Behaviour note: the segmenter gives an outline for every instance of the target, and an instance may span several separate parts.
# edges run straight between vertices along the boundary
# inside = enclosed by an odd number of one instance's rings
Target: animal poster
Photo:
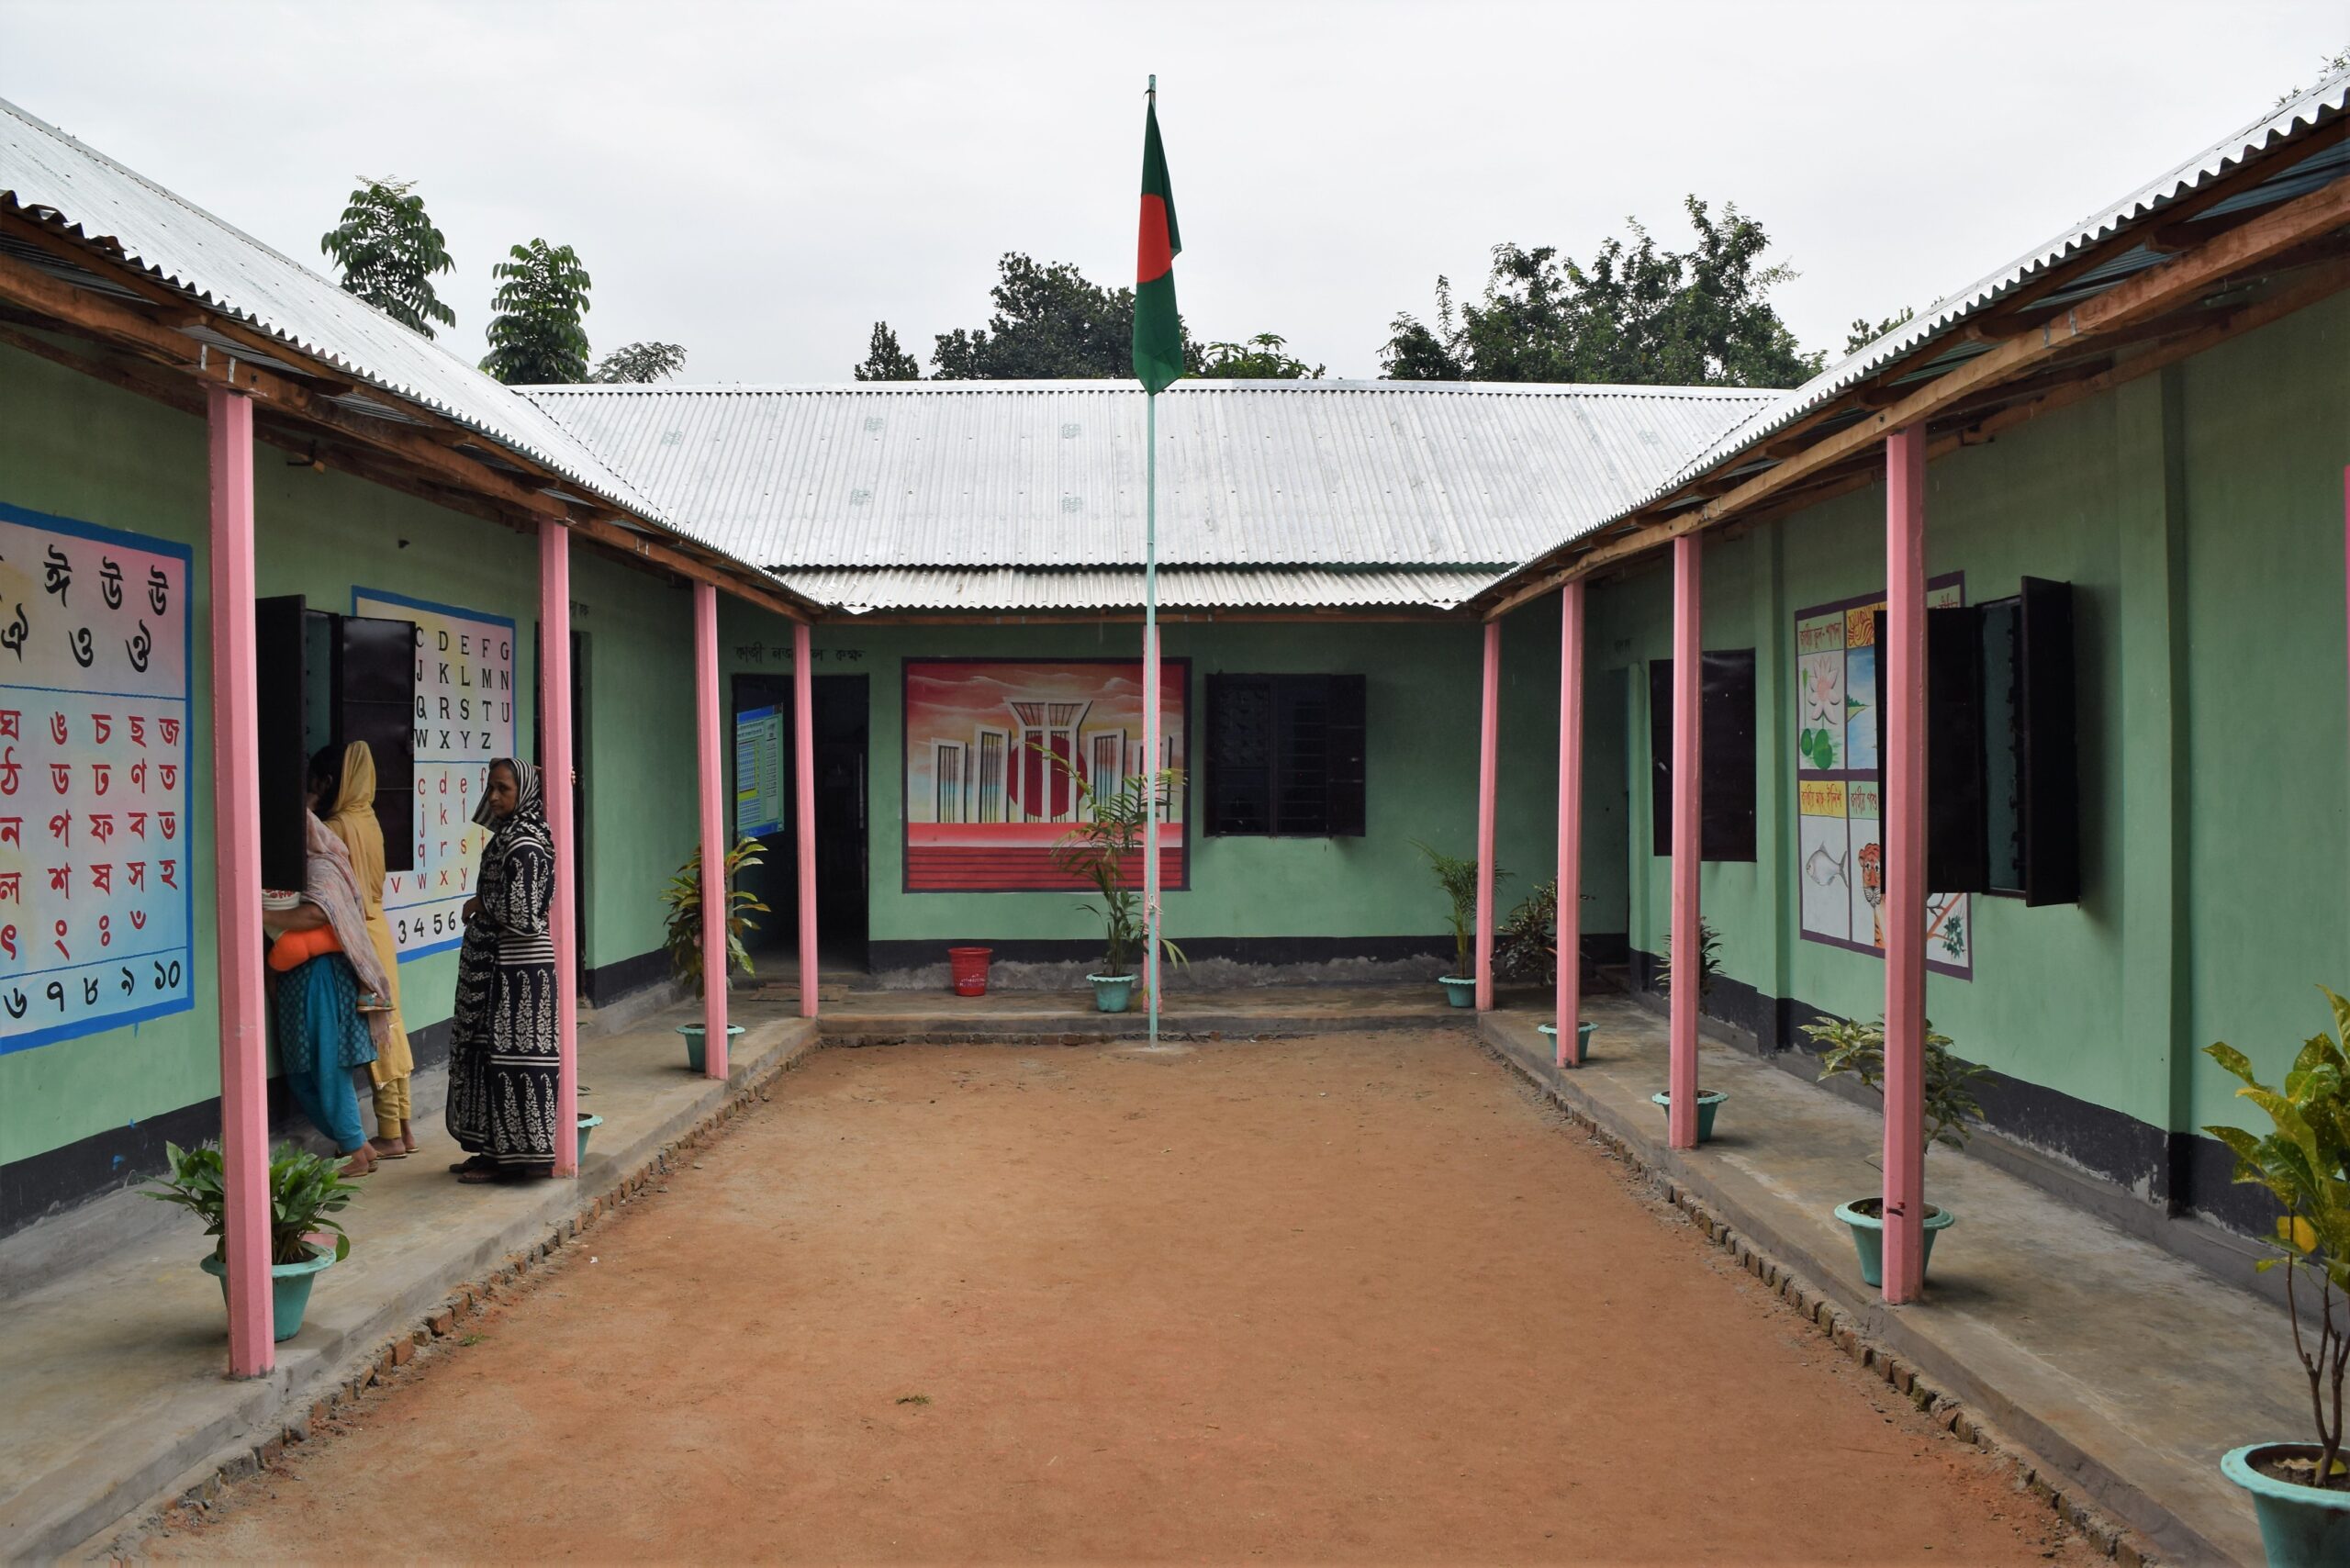
[[[1882,906],[1885,893],[1879,754],[1879,633],[1886,603],[1882,594],[1803,610],[1796,616],[1799,928],[1805,939],[1863,952],[1883,952]],[[1927,900],[1928,965],[1938,972],[1971,979],[1973,960],[1970,900],[1964,894],[1930,893]],[[1963,579],[1955,575],[1928,584],[1930,608],[1964,603]]]
[[[188,1009],[193,1003],[189,658],[191,550],[165,541],[0,505],[0,1053],[15,1052]]]
[[[413,869],[386,875],[384,900],[401,963],[456,946],[462,939],[462,913],[488,832],[473,824],[491,759],[515,756],[514,655],[516,624],[509,619],[373,589],[354,588],[353,614],[411,622],[416,627],[415,832]]]
[[[1052,850],[1080,815],[1080,778],[1098,794],[1120,790],[1128,778],[1172,767],[1187,781],[1187,659],[1162,660],[1160,754],[1154,767],[1145,751],[1140,660],[1084,659],[1044,662],[908,659],[904,665],[905,889],[908,892],[1064,890],[1083,885],[1053,866]],[[1175,890],[1188,886],[1187,782],[1180,781],[1161,809],[1158,840],[1162,888]],[[1143,869],[1138,863],[1126,868],[1131,884],[1139,888]]]

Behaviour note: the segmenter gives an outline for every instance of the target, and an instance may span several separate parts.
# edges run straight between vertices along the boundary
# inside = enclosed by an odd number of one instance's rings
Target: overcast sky
[[[1393,315],[1427,312],[1438,273],[1472,291],[1497,241],[1554,245],[1579,258],[1635,216],[1677,244],[1684,193],[1740,204],[1799,274],[1776,297],[1805,347],[1840,349],[1850,319],[1924,305],[2249,121],[2350,39],[2344,0],[1972,4],[1552,3],[939,4],[248,4],[236,0],[0,0],[0,94],[323,273],[319,243],[358,174],[416,180],[458,263],[439,284],[459,319],[441,339],[469,361],[482,354],[493,261],[532,236],[573,244],[595,278],[589,332],[599,351],[646,337],[687,344],[689,382],[844,381],[879,318],[926,360],[933,333],[981,323],[1001,252],[1072,262],[1100,283],[1131,283],[1144,75],[1159,74],[1161,119],[1185,241],[1178,291],[1193,334],[1211,341],[1274,330],[1336,375],[1371,376]]]

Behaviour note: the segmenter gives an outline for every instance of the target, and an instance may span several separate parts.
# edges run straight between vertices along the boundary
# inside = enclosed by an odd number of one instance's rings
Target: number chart
[[[0,1053],[15,1052],[185,1010],[193,1005],[189,655],[191,550],[165,541],[0,505]]]

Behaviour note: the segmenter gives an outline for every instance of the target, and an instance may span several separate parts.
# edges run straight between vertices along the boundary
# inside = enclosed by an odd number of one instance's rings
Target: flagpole
[[[1146,942],[1145,980],[1147,1002],[1149,1043],[1157,1045],[1159,1030],[1160,921],[1158,830],[1160,805],[1161,726],[1160,664],[1156,613],[1156,392],[1147,393],[1144,690],[1145,714],[1146,778],[1149,781],[1144,835]]]

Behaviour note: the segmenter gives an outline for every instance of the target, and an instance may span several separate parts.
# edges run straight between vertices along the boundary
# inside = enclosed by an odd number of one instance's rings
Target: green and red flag
[[[1155,86],[1147,99],[1141,189],[1133,343],[1133,370],[1150,394],[1157,394],[1183,375],[1181,332],[1172,273],[1172,260],[1182,250],[1166,162],[1155,115]]]

